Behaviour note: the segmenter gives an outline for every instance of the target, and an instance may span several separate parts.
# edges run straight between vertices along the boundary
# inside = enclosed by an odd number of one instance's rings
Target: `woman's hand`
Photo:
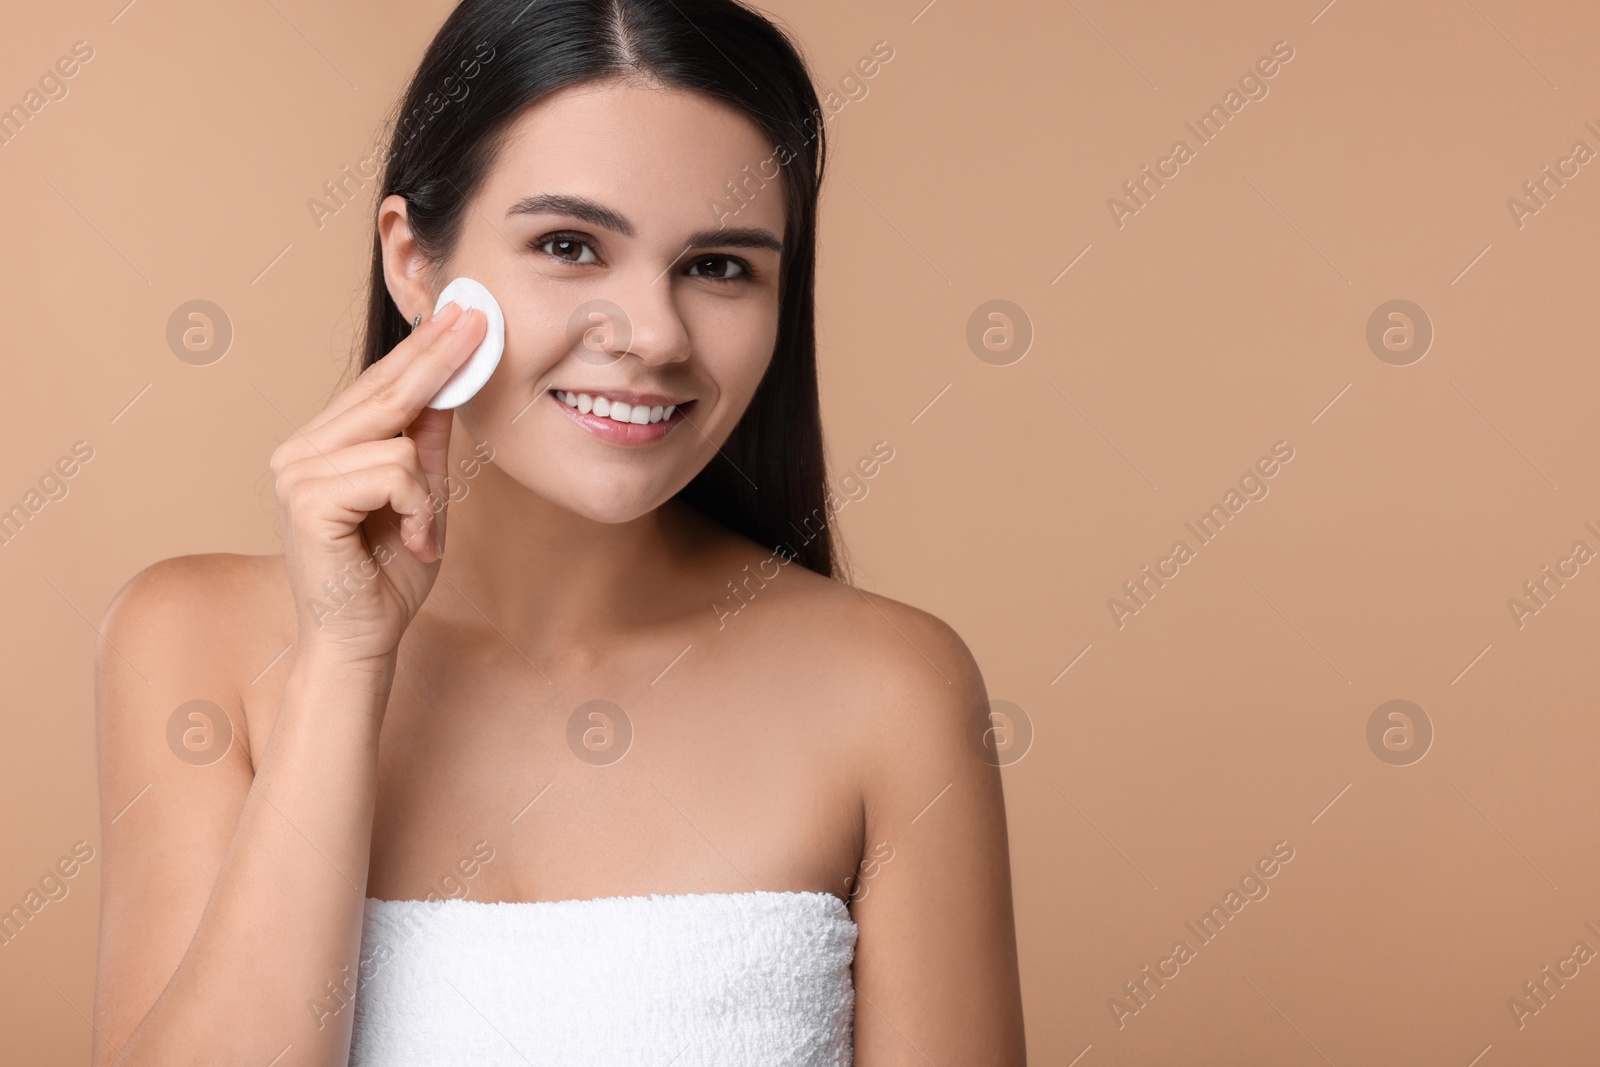
[[[447,495],[445,481],[453,411],[429,409],[425,405],[484,338],[485,316],[451,303],[402,341],[276,449],[271,458],[289,578],[298,616],[299,654],[316,653],[358,666],[389,660],[435,581],[444,545]]]

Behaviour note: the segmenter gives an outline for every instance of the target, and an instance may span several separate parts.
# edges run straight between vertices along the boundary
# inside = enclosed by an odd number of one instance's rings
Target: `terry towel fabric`
[[[635,896],[543,902],[391,901],[366,898],[350,1067],[441,1067],[451,1064],[517,1067],[712,1067],[852,1067],[854,998],[852,967],[858,931],[845,903],[830,892],[750,892]]]

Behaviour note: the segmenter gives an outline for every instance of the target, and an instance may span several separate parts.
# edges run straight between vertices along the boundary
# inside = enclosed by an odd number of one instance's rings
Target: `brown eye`
[[[733,257],[723,256],[706,256],[694,261],[694,268],[705,267],[711,268],[703,273],[717,281],[730,281],[752,273],[746,265]],[[725,273],[721,268],[732,268],[732,273]]]
[[[533,245],[553,258],[569,263],[582,264],[597,262],[597,258],[588,242],[570,235],[557,235],[540,239]],[[589,258],[581,258],[586,250]]]

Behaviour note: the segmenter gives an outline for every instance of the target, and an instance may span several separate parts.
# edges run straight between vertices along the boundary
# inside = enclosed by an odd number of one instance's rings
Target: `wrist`
[[[374,653],[368,649],[351,648],[337,641],[300,631],[294,642],[294,662],[305,665],[309,669],[341,675],[365,675],[369,677],[392,677],[400,649],[398,645],[383,653]]]
[[[321,684],[355,683],[362,688],[386,693],[395,675],[398,649],[377,655],[359,652],[338,646],[303,640],[296,643],[292,672],[304,678],[314,678]]]

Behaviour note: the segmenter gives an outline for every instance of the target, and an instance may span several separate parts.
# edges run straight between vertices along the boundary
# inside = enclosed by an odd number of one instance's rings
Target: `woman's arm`
[[[981,757],[971,740],[974,718],[987,699],[980,670],[961,638],[937,617],[885,598],[872,596],[882,630],[871,638],[872,647],[891,650],[891,676],[876,689],[864,789],[866,848],[852,891],[852,914],[860,929],[855,962],[855,1067],[912,1065],[1024,1067],[1026,1059],[1004,804],[999,767]]]
[[[96,1014],[96,1067],[118,1052],[137,1064],[272,1064],[293,1047],[295,1064],[346,1064],[349,1052],[375,803],[378,741],[401,637],[434,584],[444,546],[446,465],[453,412],[425,406],[484,336],[485,317],[451,302],[409,335],[274,450],[270,461],[298,635],[284,693],[265,751],[248,759],[242,749],[206,766],[182,757],[182,723],[171,733],[173,714],[191,700],[208,699],[230,710],[236,732],[244,728],[239,688],[261,667],[233,663],[225,636],[261,620],[238,562],[219,556],[183,557],[148,568],[121,590],[106,613],[95,659],[104,872]],[[318,613],[324,581],[372,565],[377,573],[331,616]]]
[[[296,1064],[346,1064],[353,1010],[314,1011],[315,1002],[338,1008],[327,987],[357,972],[375,790],[377,739],[390,679],[376,670],[298,659],[293,663],[274,730],[252,771],[237,688],[222,641],[232,610],[250,610],[244,598],[223,591],[240,587],[244,563],[226,556],[191,556],[160,562],[131,579],[107,610],[95,658],[103,879],[92,1064],[271,1064],[289,1045]],[[168,724],[181,704],[207,699],[227,710],[234,733],[231,749],[217,762],[185,761],[173,749]]]

